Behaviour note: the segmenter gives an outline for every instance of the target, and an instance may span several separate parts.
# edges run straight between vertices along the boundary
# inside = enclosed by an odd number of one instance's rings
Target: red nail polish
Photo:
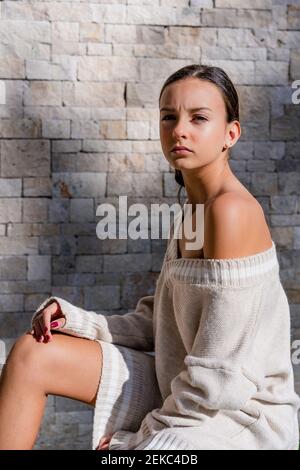
[[[52,322],[51,325],[53,328],[58,326],[58,322]]]

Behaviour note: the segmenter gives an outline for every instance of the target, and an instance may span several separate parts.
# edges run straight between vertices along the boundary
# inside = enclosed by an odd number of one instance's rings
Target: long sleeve
[[[184,359],[184,368],[171,382],[171,393],[165,400],[158,414],[165,414],[170,415],[175,412],[183,415],[196,417],[203,408],[207,410],[238,410],[259,390],[262,377],[258,374],[253,374],[251,364],[248,360],[253,350],[253,344],[260,319],[260,312],[263,293],[263,283],[245,287],[231,288],[210,287],[193,285],[195,290],[201,289],[203,296],[203,301],[199,314],[199,322],[194,341],[190,350]],[[187,311],[184,318],[188,318]]]
[[[32,318],[32,322],[37,313],[51,301],[56,300],[60,306],[66,320],[65,325],[57,330],[70,335],[94,340],[99,339],[107,342],[129,347],[135,349],[145,351],[153,351],[154,347],[153,322],[153,313],[154,295],[148,295],[139,299],[135,310],[122,315],[116,314],[108,316],[91,311],[87,311],[74,305],[62,298],[53,296],[46,299],[36,310]]]

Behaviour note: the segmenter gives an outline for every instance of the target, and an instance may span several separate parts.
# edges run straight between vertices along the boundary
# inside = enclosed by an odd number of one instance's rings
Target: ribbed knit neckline
[[[168,247],[166,251],[165,261],[165,265],[167,272],[167,277],[171,280],[177,280],[183,282],[230,286],[244,286],[258,282],[276,273],[278,274],[280,269],[276,251],[276,245],[272,238],[272,246],[266,250],[253,255],[238,258],[218,259],[188,258],[178,258],[178,247],[177,243],[178,239],[174,238],[178,224],[182,222],[179,217],[175,219],[171,233]],[[188,202],[187,198],[184,204]]]

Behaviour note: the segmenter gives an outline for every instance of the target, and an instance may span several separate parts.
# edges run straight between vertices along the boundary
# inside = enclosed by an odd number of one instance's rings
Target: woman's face
[[[194,78],[188,78],[172,83],[166,87],[161,97],[160,104],[160,136],[163,153],[173,168],[180,170],[190,170],[202,167],[219,157],[227,140],[228,130],[226,107],[222,94],[218,87],[211,82]],[[171,151],[175,145],[186,147],[192,151],[184,154],[177,154]],[[171,108],[166,110],[163,108]]]

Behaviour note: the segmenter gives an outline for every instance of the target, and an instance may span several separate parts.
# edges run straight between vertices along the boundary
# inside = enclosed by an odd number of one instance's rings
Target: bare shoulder
[[[271,248],[272,244],[272,240],[262,207],[256,199],[240,192],[236,191],[231,191],[222,194],[215,199],[207,208],[205,212],[204,237],[203,253],[205,258],[210,259],[223,259],[244,257],[256,254]]]

